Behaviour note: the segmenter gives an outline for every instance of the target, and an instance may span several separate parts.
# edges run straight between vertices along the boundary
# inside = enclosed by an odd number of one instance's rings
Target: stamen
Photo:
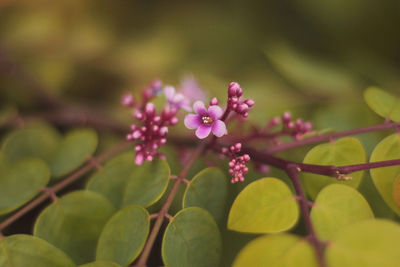
[[[213,119],[209,116],[203,116],[202,118],[202,122],[205,124],[212,124],[213,123]]]

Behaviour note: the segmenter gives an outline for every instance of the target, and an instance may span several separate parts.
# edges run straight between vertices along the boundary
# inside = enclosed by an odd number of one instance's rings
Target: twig
[[[167,198],[162,207],[158,213],[158,216],[156,220],[149,236],[144,247],[140,256],[135,266],[141,267],[146,265],[149,256],[154,243],[162,225],[164,219],[180,186],[185,178],[191,167],[195,161],[201,154],[204,150],[206,146],[206,143],[201,143],[196,149],[191,156],[188,161],[184,166],[184,167],[179,174],[173,185],[171,190],[167,197]]]
[[[309,234],[309,240],[315,251],[317,258],[318,263],[320,267],[327,267],[324,257],[324,253],[325,245],[321,240],[319,240],[315,232],[315,230],[311,220],[309,211],[308,202],[307,198],[306,198],[301,186],[298,175],[299,171],[298,170],[298,166],[294,165],[290,165],[286,168],[286,172],[290,178],[294,186],[300,205],[302,215]]]
[[[5,220],[0,224],[0,231],[1,231],[17,220],[28,212],[36,207],[50,197],[51,197],[51,192],[54,192],[54,194],[80,178],[85,174],[94,168],[96,166],[92,162],[88,162],[86,165],[76,171],[72,174],[53,186],[48,189],[50,190],[45,190],[42,194],[11,216]],[[97,162],[102,162],[130,146],[131,144],[127,142],[122,143],[117,145],[106,152],[95,158]]]
[[[266,152],[273,154],[281,151],[288,150],[293,148],[310,144],[318,143],[326,141],[337,138],[355,135],[365,133],[384,130],[393,129],[400,127],[400,123],[390,123],[384,122],[386,123],[366,127],[354,129],[325,135],[319,135],[308,138],[302,140],[294,141],[289,143],[285,143],[280,145],[269,148]]]

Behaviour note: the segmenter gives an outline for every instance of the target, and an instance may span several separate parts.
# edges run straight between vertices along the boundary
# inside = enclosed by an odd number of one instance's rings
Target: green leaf
[[[400,208],[396,206],[393,197],[393,186],[395,181],[400,175],[400,166],[393,166],[391,167],[379,168],[371,169],[370,171],[373,181],[379,192],[382,196],[385,202],[400,216]],[[387,137],[380,142],[375,148],[371,155],[370,162],[382,161],[386,160],[399,159],[400,157],[400,134],[395,133]]]
[[[400,98],[390,94],[378,88],[372,87],[365,90],[364,95],[365,100],[370,108],[376,113],[386,119],[387,118],[393,121],[398,122],[400,121]]]
[[[79,265],[79,267],[121,267],[121,266],[117,264],[112,262],[102,261],[97,261],[89,263],[83,265]]]
[[[398,206],[396,207],[400,208],[400,176],[396,178],[393,184],[393,197],[394,203]]]
[[[196,175],[190,182],[186,189],[183,199],[183,208],[195,206],[205,209],[211,213],[217,222],[221,221],[223,219],[227,202],[227,180],[223,172],[217,168],[207,168]]]
[[[42,159],[47,162],[51,159],[53,151],[56,149],[61,139],[60,134],[53,128],[45,124],[34,123],[23,127],[23,128],[13,131],[6,139],[2,147],[2,151],[6,159],[11,163],[15,163],[26,158],[37,157]]]
[[[86,188],[91,191],[97,192],[108,198],[114,205],[118,209],[122,207],[123,197],[126,185],[130,179],[130,176],[134,173],[137,168],[133,161],[134,157],[134,153],[130,152],[126,152],[113,158],[106,163],[102,169],[93,174],[90,178]]]
[[[52,177],[59,178],[69,173],[77,168],[85,162],[95,152],[97,145],[98,141],[97,134],[93,130],[89,129],[77,129],[79,130],[74,130],[68,133],[56,150],[53,154],[49,164],[50,166]]]
[[[94,192],[86,191],[75,191],[64,196],[43,210],[37,220],[34,226],[34,235],[44,239],[64,251],[78,264],[86,263],[94,260],[97,242],[104,225],[113,214],[115,210],[111,203],[101,195]]]
[[[146,241],[149,230],[150,221],[148,212],[143,207],[137,206],[130,206],[121,210],[111,217],[111,218],[104,227],[99,239],[96,254],[96,260],[106,260],[115,262],[123,266],[127,266],[134,261],[140,253]]]
[[[312,164],[341,166],[365,163],[366,159],[365,151],[361,143],[357,139],[348,137],[347,138],[343,138],[331,143],[321,144],[311,149],[304,158],[304,163]],[[326,186],[330,184],[337,183],[348,185],[352,187],[357,188],[361,181],[363,173],[362,171],[351,174],[352,179],[348,181],[340,181],[334,178],[310,173],[302,173],[302,178],[306,191],[308,192],[312,199],[315,199],[319,191]]]
[[[279,234],[263,236],[251,241],[238,254],[233,264],[233,267],[250,266],[260,266],[283,267],[317,267],[316,257],[312,247],[306,240],[291,234],[286,234]]]
[[[121,266],[117,264],[112,262],[102,261],[97,261],[89,263],[83,265],[79,265],[79,267],[121,267]]]
[[[23,205],[38,194],[42,188],[46,186],[50,178],[50,174],[48,166],[40,159],[24,159],[15,164],[8,165],[3,162],[0,165],[0,214],[4,214],[16,209]]]
[[[167,189],[170,175],[170,169],[166,161],[158,158],[151,162],[146,162],[142,165],[137,167],[130,177],[125,189],[123,196],[123,206],[136,205],[147,207],[159,200]]]
[[[275,178],[262,178],[248,185],[240,193],[235,200],[230,210],[228,221],[228,229],[241,232],[254,233],[270,233],[284,231],[292,228],[297,222],[299,215],[299,210],[297,202],[286,184],[280,180]]]
[[[378,266],[393,267],[399,266],[400,258],[400,247],[398,243],[400,239],[400,229],[399,225],[393,222],[385,220],[376,220],[372,219],[350,225],[341,229],[332,239],[329,243],[326,252],[326,259],[330,267],[374,267]]]
[[[368,203],[362,195],[356,190],[346,185],[332,184],[321,190],[316,199],[315,204],[311,211],[311,218],[315,228],[318,237],[324,240],[328,240],[332,238],[338,230],[347,225],[360,221],[373,218],[374,216],[372,211]]]
[[[181,210],[177,213],[166,228],[162,243],[162,257],[165,265],[171,267],[191,266],[192,267],[208,267],[219,266],[222,247],[220,233],[218,227],[213,218],[208,212],[203,209],[196,207],[192,207]]]
[[[11,267],[23,266],[46,267],[72,267],[76,266],[70,258],[63,252],[47,242],[39,238],[30,235],[16,234],[18,235],[13,235],[0,239],[0,267]]]

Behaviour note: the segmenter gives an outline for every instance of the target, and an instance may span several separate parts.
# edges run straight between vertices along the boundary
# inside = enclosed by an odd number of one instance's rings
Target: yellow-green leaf
[[[312,164],[341,166],[365,163],[366,159],[365,151],[361,143],[357,139],[348,137],[347,138],[343,138],[333,142],[317,145],[308,152],[304,159],[304,163]],[[335,178],[309,173],[302,173],[302,180],[308,194],[314,199],[315,199],[319,191],[326,186],[333,183],[339,183],[351,186],[352,187],[357,188],[361,181],[363,173],[362,171],[350,174],[352,180],[344,181],[339,181]]]
[[[235,200],[231,208],[228,219],[228,229],[241,232],[256,233],[270,233],[283,231],[291,229],[297,222],[299,215],[299,210],[297,202],[286,184],[280,180],[273,178],[262,178],[246,186],[240,193]]]

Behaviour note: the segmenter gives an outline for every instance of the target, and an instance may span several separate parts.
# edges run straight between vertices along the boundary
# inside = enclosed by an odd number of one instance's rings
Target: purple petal
[[[228,133],[227,132],[226,126],[224,122],[220,120],[216,120],[212,125],[212,131],[215,136],[220,137]]]
[[[172,100],[175,94],[175,88],[171,86],[167,86],[164,88],[164,92],[167,100],[170,101]]]
[[[181,107],[185,110],[189,112],[193,111],[192,110],[191,105],[190,107],[190,102],[186,99],[184,99],[181,104]]]
[[[196,135],[199,139],[203,139],[207,137],[210,133],[211,131],[211,127],[208,125],[200,125],[196,131]]]
[[[189,129],[195,129],[202,125],[201,121],[199,116],[195,114],[188,114],[187,116],[186,114],[184,121],[184,125]]]
[[[219,106],[215,105],[214,106],[210,106],[208,109],[208,114],[214,119],[212,120],[217,120],[222,116],[223,112],[222,110]]]
[[[201,101],[196,101],[193,106],[194,111],[198,114],[201,115],[206,114],[207,112],[207,111],[203,102]]]

